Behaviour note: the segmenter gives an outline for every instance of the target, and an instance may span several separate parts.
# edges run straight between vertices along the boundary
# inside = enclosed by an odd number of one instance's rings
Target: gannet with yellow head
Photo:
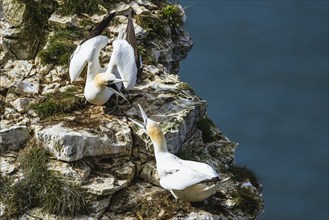
[[[153,144],[157,170],[160,177],[160,185],[171,192],[177,200],[178,199],[193,202],[198,202],[204,200],[216,192],[220,187],[222,182],[228,180],[229,178],[222,180],[220,178],[216,171],[210,166],[204,163],[187,160],[183,160],[168,151],[165,137],[159,125],[154,121],[148,118],[143,109],[138,104],[144,123],[129,119],[144,130],[149,136]]]
[[[78,78],[86,64],[88,65],[87,70],[87,76],[84,94],[88,102],[97,105],[102,105],[106,103],[113,94],[119,95],[120,96],[127,100],[120,91],[122,84],[125,89],[130,89],[135,86],[137,78],[138,66],[135,55],[135,50],[127,40],[123,39],[117,39],[113,41],[113,51],[109,63],[106,67],[102,67],[99,61],[100,51],[107,45],[109,38],[100,34],[106,27],[115,15],[113,12],[103,19],[93,30],[86,39],[81,42],[72,55],[70,60],[69,71],[71,82],[75,81]],[[128,18],[127,31],[135,31],[131,28],[132,22],[131,14]],[[135,37],[135,33],[130,33],[129,36]]]

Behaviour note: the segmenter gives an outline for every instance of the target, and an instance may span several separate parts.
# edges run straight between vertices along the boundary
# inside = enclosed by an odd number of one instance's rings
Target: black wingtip
[[[204,180],[199,183],[215,183],[220,181],[220,179],[218,176],[210,179],[208,179]]]
[[[80,45],[86,41],[96,36],[100,35],[103,31],[108,25],[113,18],[115,17],[116,13],[117,12],[113,12],[108,15],[101,21],[97,24],[89,34],[80,44]]]
[[[126,31],[126,39],[129,44],[133,47],[134,51],[136,65],[138,70],[137,75],[137,80],[139,79],[142,73],[142,65],[140,55],[138,49],[137,41],[133,24],[133,20],[132,18],[136,12],[131,8],[129,13],[126,15],[128,19],[128,21]]]

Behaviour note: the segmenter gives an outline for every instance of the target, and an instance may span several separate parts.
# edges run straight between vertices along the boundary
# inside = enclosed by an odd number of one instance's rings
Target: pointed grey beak
[[[119,83],[123,82],[127,82],[127,80],[119,79],[116,78],[112,80],[108,83],[111,84]]]
[[[143,120],[143,123],[137,121],[130,118],[127,118],[141,128],[145,130],[146,128],[148,118],[141,106],[138,104]]]
[[[125,97],[123,93],[116,88],[111,87],[107,87],[115,93],[113,94],[115,94],[121,97],[128,102],[130,101]]]
[[[128,102],[129,102],[127,98],[123,95],[116,85],[116,83],[121,82],[123,82],[127,80],[118,79],[114,79],[109,81],[108,81],[106,86],[111,90],[117,95],[121,97]]]

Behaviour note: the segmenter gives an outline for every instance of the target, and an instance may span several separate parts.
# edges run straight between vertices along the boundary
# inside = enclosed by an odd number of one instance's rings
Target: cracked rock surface
[[[47,169],[65,181],[79,186],[86,191],[90,213],[73,216],[62,216],[47,213],[40,207],[33,207],[16,217],[22,219],[140,219],[253,219],[263,212],[262,185],[243,175],[232,171],[235,165],[234,155],[237,144],[227,138],[209,119],[206,112],[207,102],[198,97],[187,83],[181,81],[179,75],[179,62],[186,57],[193,44],[189,34],[184,30],[182,25],[174,26],[164,23],[159,27],[150,25],[145,19],[161,20],[161,12],[167,5],[149,0],[122,1],[108,5],[99,5],[100,11],[94,14],[73,14],[64,16],[60,14],[62,1],[58,1],[49,7],[48,26],[40,40],[24,38],[23,22],[28,9],[22,2],[5,0],[0,3],[0,89],[0,176],[15,183],[24,178],[19,156],[29,141],[33,140],[49,151],[50,156],[47,162]],[[107,106],[94,106],[83,101],[83,89],[85,81],[85,71],[75,83],[70,83],[67,64],[44,63],[40,53],[51,48],[52,37],[59,31],[72,31],[70,36],[90,29],[110,11],[124,12],[131,7],[135,10],[134,24],[137,38],[144,63],[143,73],[133,90],[123,92],[131,102],[120,101],[121,112],[111,112]],[[208,199],[207,204],[192,204],[182,201],[177,202],[170,193],[160,187],[151,141],[144,132],[127,119],[131,118],[141,120],[137,104],[141,105],[148,116],[159,123],[163,130],[168,143],[168,150],[182,158],[208,163],[215,168],[222,178],[231,177],[216,194]],[[127,23],[125,16],[118,15],[110,24],[103,34],[110,37],[110,43],[101,54],[100,60],[103,64],[108,62],[112,49],[111,43]],[[2,200],[0,195],[0,219],[6,219],[9,208]],[[183,23],[186,18],[185,13],[181,6],[177,5]],[[80,36],[72,41],[73,48],[84,38]]]

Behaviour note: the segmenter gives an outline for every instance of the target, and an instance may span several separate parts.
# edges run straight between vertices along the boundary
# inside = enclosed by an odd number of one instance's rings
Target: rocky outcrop
[[[14,126],[9,128],[0,130],[0,152],[5,152],[9,150],[17,150],[24,146],[27,140],[29,139],[30,135],[27,127],[25,126]]]
[[[114,3],[110,5],[98,5],[93,12],[63,15],[63,7],[68,7],[64,1],[53,2],[47,7],[38,2],[37,8],[44,10],[49,32],[44,31],[44,23],[40,26],[44,40],[31,38],[32,42],[22,36],[28,25],[24,23],[28,10],[32,10],[28,1],[3,1],[0,13],[0,66],[1,70],[0,81],[0,195],[8,180],[13,185],[27,178],[20,159],[21,153],[40,145],[50,152],[46,167],[51,174],[85,191],[89,212],[73,215],[78,218],[117,219],[239,219],[256,218],[263,210],[262,187],[251,172],[234,164],[234,153],[237,145],[222,134],[206,115],[206,101],[199,98],[188,84],[181,81],[178,74],[180,61],[186,57],[193,44],[188,34],[182,27],[186,15],[181,6],[155,1],[137,0]],[[115,10],[118,14],[104,33],[113,40],[126,26],[127,19],[122,14],[131,8],[135,11],[134,24],[140,51],[144,62],[144,70],[141,78],[133,89],[125,93],[131,103],[120,101],[121,112],[111,112],[107,106],[94,106],[83,102],[84,73],[73,85],[69,82],[67,60],[77,44],[85,37],[89,30],[110,11]],[[182,201],[176,202],[169,192],[160,187],[151,142],[145,133],[128,120],[140,118],[137,104],[141,105],[149,117],[159,122],[167,140],[169,150],[182,158],[206,162],[215,168],[223,178],[231,177],[215,195],[209,199],[208,205],[187,203]],[[23,219],[32,216],[43,218],[56,219],[57,215],[46,213],[42,207],[32,207],[19,213]],[[9,204],[0,196],[0,219],[11,216]],[[100,59],[102,63],[108,62],[112,49],[111,43],[102,51]],[[10,16],[16,10],[17,16]]]

